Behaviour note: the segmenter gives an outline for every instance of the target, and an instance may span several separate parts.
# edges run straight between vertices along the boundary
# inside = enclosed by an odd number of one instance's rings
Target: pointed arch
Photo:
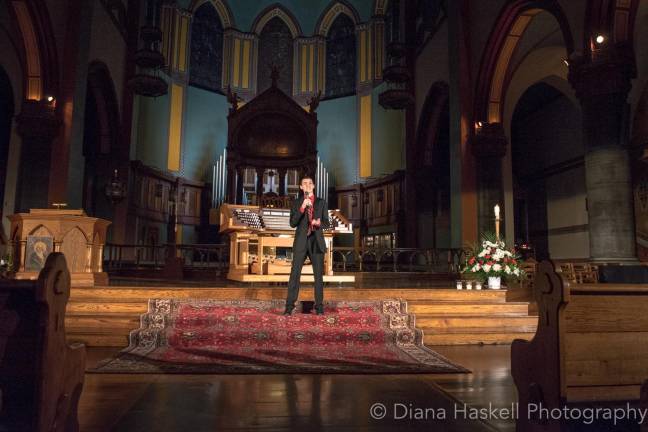
[[[213,1],[204,1],[194,9],[190,32],[189,75],[189,84],[220,93],[222,85],[224,38],[224,30],[227,26],[223,21],[222,17]]]
[[[385,15],[389,1],[387,0],[375,0],[374,3],[374,15]]]
[[[344,0],[337,0],[330,3],[330,5],[323,11],[318,20],[315,28],[318,35],[326,37],[331,26],[339,14],[345,14],[353,21],[354,25],[358,25],[360,22],[360,17],[356,9],[351,4]]]
[[[87,100],[94,103],[94,107],[89,107],[86,102],[86,116],[89,109],[96,108],[96,131],[98,140],[94,143],[96,148],[85,148],[86,144],[84,139],[84,155],[87,157],[92,154],[93,155],[115,153],[118,149],[119,131],[119,122],[120,116],[118,103],[114,85],[109,69],[105,63],[96,60],[91,62],[88,68],[87,91]]]
[[[276,17],[280,18],[286,24],[290,31],[293,39],[302,35],[302,31],[298,21],[292,13],[284,6],[278,3],[276,3],[267,7],[258,14],[252,24],[251,32],[260,35],[267,23],[271,20]]]
[[[539,13],[544,11],[549,13],[556,19],[562,32],[567,58],[574,52],[574,42],[567,18],[557,2],[550,0],[515,0],[504,6],[492,30],[482,57],[476,91],[474,121],[485,121],[491,123],[500,123],[502,118],[502,111],[510,61],[517,46],[530,22]]]
[[[56,94],[58,90],[58,62],[54,35],[47,7],[42,0],[35,0],[31,2],[15,0],[11,2],[11,11],[16,23],[16,27],[20,34],[21,43],[20,48],[24,73],[24,99],[31,100],[43,100],[47,95]]]
[[[46,226],[42,224],[40,224],[32,230],[30,231],[28,235],[32,236],[45,237],[54,237],[53,233]]]
[[[70,272],[84,272],[89,261],[88,249],[89,241],[86,233],[77,226],[67,231],[62,237],[60,246],[60,250],[65,256]]]
[[[448,103],[449,95],[449,87],[447,83],[442,81],[437,81],[430,87],[419,116],[416,134],[416,153],[422,157],[417,158],[418,169],[426,165],[431,165],[432,159],[432,147],[441,127],[442,112]]]
[[[223,29],[235,27],[234,17],[229,6],[225,0],[193,0],[189,8],[192,14],[201,6],[206,3],[211,3],[215,9],[220,18]]]

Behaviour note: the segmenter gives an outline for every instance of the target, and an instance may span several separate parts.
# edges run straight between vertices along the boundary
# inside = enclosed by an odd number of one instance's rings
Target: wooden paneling
[[[178,223],[185,225],[200,225],[203,196],[206,192],[205,183],[174,176],[144,165],[138,161],[133,161],[132,166],[135,179],[133,183],[134,189],[131,193],[134,198],[133,205],[137,216],[153,221],[165,223],[169,222],[169,212],[172,208],[171,202],[174,198],[177,202],[178,216]]]

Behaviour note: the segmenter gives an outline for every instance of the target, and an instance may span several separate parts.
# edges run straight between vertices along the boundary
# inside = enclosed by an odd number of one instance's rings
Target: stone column
[[[502,125],[498,123],[483,123],[481,127],[476,128],[475,135],[470,138],[470,146],[476,161],[477,205],[477,217],[478,235],[487,232],[495,232],[494,206],[498,203],[501,209],[500,233],[501,237],[505,223],[503,217],[504,213],[504,201],[502,177],[502,158],[506,154],[507,142]]]
[[[602,58],[595,56],[593,61],[574,61],[570,67],[569,78],[581,102],[583,117],[588,220],[589,218],[590,259],[594,261],[636,261],[635,226],[634,221],[631,173],[628,148],[629,108],[627,98],[631,85],[631,79],[636,75],[634,63],[631,59],[608,56]]]
[[[22,143],[18,179],[17,202],[16,213],[27,211],[31,208],[49,208],[51,204],[48,200],[51,152],[53,140],[59,133],[61,122],[55,116],[54,106],[44,101],[25,100],[21,112],[16,118],[17,124],[17,131],[22,139]]]

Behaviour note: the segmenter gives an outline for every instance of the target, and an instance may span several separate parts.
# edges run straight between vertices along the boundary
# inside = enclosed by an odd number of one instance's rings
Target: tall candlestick
[[[500,225],[500,208],[498,204],[496,204],[494,208],[495,216],[495,223],[496,237],[498,241],[500,237],[499,233]]]

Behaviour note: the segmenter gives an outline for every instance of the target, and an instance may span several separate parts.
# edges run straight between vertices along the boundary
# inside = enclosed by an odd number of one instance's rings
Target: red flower
[[[513,264],[517,264],[517,262],[514,258],[512,261]]]
[[[490,259],[491,257],[492,256],[488,254],[486,255],[485,256],[486,259]]]
[[[475,263],[475,258],[473,257],[469,260],[469,264],[471,265]]]

